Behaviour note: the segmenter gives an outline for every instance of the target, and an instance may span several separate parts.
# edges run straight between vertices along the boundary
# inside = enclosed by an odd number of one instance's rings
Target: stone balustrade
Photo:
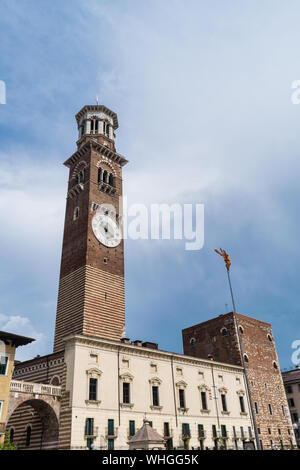
[[[13,380],[11,382],[10,391],[12,392],[29,393],[42,395],[61,396],[61,388],[60,386],[56,386],[49,384],[33,383],[21,381]]]

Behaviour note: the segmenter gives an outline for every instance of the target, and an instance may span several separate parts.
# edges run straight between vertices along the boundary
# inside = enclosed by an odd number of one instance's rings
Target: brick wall
[[[258,414],[255,412],[256,423],[259,430],[259,435],[263,448],[270,448],[271,444],[278,446],[291,446],[294,441],[289,412],[283,384],[274,340],[271,325],[238,313],[238,319],[243,350],[249,360],[246,364],[253,404],[257,403]],[[206,358],[210,353],[214,360],[226,362],[232,364],[241,365],[241,357],[237,335],[235,329],[233,312],[183,330],[183,341],[184,353],[195,357]],[[226,334],[222,331],[226,328]]]

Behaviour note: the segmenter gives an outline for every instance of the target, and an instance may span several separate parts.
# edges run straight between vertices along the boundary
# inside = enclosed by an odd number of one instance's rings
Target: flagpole
[[[257,450],[261,450],[261,449],[255,417],[253,406],[252,397],[250,388],[249,383],[247,370],[244,355],[238,320],[236,312],[236,308],[233,293],[230,275],[230,271],[231,262],[228,254],[224,250],[220,249],[220,253],[218,250],[215,250],[218,254],[222,256],[225,262],[227,273],[230,291],[233,308],[233,315],[235,326],[237,333],[239,346],[242,359],[242,363],[246,385],[246,386],[250,408],[251,416],[253,424],[255,436]]]
[[[240,333],[238,319],[237,317],[235,303],[233,294],[231,281],[229,269],[227,269],[227,272],[230,290],[232,300],[234,321],[237,333],[242,360],[243,367],[245,379],[249,400],[250,409],[254,428],[257,450],[261,450],[257,427],[255,417],[251,392],[249,383],[247,370],[244,355],[242,343]]]

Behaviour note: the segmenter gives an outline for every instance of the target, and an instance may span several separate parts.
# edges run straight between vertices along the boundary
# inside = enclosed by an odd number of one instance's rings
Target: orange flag
[[[229,270],[231,265],[231,261],[229,256],[226,252],[226,251],[220,248],[220,251],[216,249],[215,248],[215,252],[219,254],[219,255],[223,257],[227,270],[228,272]]]

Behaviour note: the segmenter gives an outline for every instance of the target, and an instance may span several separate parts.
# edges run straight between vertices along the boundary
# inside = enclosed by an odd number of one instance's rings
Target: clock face
[[[118,246],[121,240],[121,232],[117,224],[114,219],[109,216],[102,213],[96,213],[92,220],[92,227],[94,234],[99,241],[104,245],[111,248]]]

